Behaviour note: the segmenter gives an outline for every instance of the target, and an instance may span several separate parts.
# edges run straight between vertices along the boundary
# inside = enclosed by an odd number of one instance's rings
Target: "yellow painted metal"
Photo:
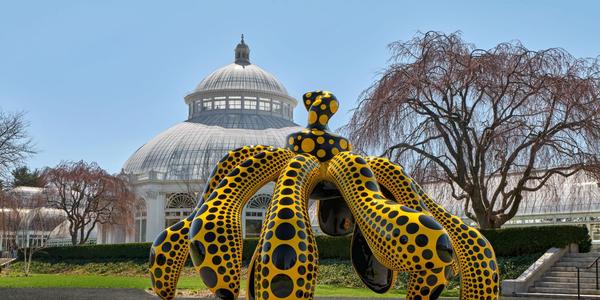
[[[377,180],[397,198],[416,209],[420,208],[428,212],[448,231],[457,260],[453,264],[452,269],[437,273],[438,281],[442,280],[444,274],[461,274],[461,299],[498,299],[499,272],[493,248],[477,229],[467,225],[458,217],[451,214],[438,204],[433,201],[401,167],[384,158],[370,157],[366,159],[373,168]],[[410,281],[422,288],[425,282],[420,284],[416,281],[422,276],[415,275],[416,279]],[[409,285],[409,295],[417,289]],[[426,285],[430,289],[432,288]]]
[[[256,297],[262,299],[276,299],[280,298],[299,299],[312,299],[316,283],[318,260],[318,253],[317,246],[308,215],[308,202],[310,193],[320,178],[319,162],[315,157],[302,153],[291,160],[281,174],[277,182],[258,245],[257,252],[252,269],[253,275],[253,282],[248,283],[253,286]]]

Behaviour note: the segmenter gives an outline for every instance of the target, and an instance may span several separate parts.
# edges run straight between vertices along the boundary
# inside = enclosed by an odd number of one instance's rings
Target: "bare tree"
[[[26,131],[28,124],[24,119],[24,113],[7,113],[0,110],[0,175],[6,176],[10,169],[21,164],[25,158],[35,153],[32,142]]]
[[[597,59],[576,59],[563,49],[529,50],[517,42],[502,43],[488,50],[481,50],[461,38],[460,33],[446,34],[438,32],[418,33],[412,40],[390,44],[393,54],[390,65],[383,72],[381,78],[363,93],[348,125],[344,128],[358,148],[382,151],[384,155],[398,162],[427,180],[445,181],[451,184],[453,198],[461,202],[466,215],[484,228],[498,228],[517,213],[524,192],[538,191],[553,176],[570,176],[579,171],[598,167],[600,136],[600,69]]]
[[[2,234],[2,245],[3,250],[8,252],[11,258],[13,255],[13,251],[17,249],[16,238],[18,230],[18,226],[21,220],[19,212],[19,205],[13,194],[3,190],[0,190],[0,207],[1,211],[0,218],[0,223]]]
[[[31,263],[33,259],[34,254],[46,247],[50,232],[65,220],[63,212],[59,210],[48,208],[45,198],[41,192],[25,193],[14,190],[2,193],[2,225],[4,247],[10,252],[17,250],[22,254],[25,263],[24,274],[29,276]]]
[[[20,251],[23,255],[23,259],[25,263],[24,275],[29,276],[34,254],[46,248],[49,236],[53,229],[62,223],[65,219],[63,212],[59,210],[46,207],[46,200],[40,195],[33,199],[34,202],[30,203],[30,208],[22,212],[22,219],[19,225],[17,239],[17,245]]]
[[[130,225],[136,203],[136,196],[129,188],[125,180],[117,176],[112,176],[102,169],[95,163],[80,162],[63,162],[54,168],[48,169],[44,172],[44,178],[47,183],[47,194],[48,204],[52,207],[63,210],[69,223],[69,231],[73,245],[86,243],[97,224],[113,224]]]

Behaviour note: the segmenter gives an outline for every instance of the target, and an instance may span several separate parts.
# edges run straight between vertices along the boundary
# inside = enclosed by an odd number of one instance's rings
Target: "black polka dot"
[[[216,237],[215,233],[211,232],[208,232],[206,233],[204,238],[206,242],[210,242],[209,243],[214,241]]]
[[[287,208],[283,208],[278,212],[277,216],[281,219],[290,219],[294,216],[294,212],[291,209]]]
[[[293,247],[285,244],[277,246],[273,252],[272,257],[272,262],[278,269],[285,270],[292,268],[296,262],[296,253]]]
[[[234,294],[229,290],[223,288],[216,290],[215,294],[219,299],[230,300],[231,300],[235,299]]]
[[[288,240],[292,239],[295,235],[296,233],[295,229],[293,225],[289,223],[282,223],[277,226],[277,227],[275,231],[275,234],[278,239],[283,240]]]
[[[448,235],[444,234],[438,238],[438,239],[436,243],[436,249],[437,253],[441,260],[447,263],[451,262],[452,260],[452,247]]]
[[[396,220],[396,224],[401,226],[407,223],[409,219],[407,219],[409,218],[405,216],[401,216]]]
[[[413,234],[419,231],[419,226],[415,223],[411,223],[407,225],[406,229],[409,234]]]
[[[160,266],[164,265],[166,263],[166,259],[165,255],[161,254],[160,254],[156,256],[156,263]]]
[[[424,215],[420,215],[419,218],[420,223],[424,226],[430,229],[437,230],[441,230],[443,227],[434,219],[430,216]]]
[[[378,192],[379,191],[378,187],[376,183],[372,181],[366,181],[365,184],[366,188],[372,191]]]
[[[417,236],[415,241],[418,246],[423,247],[427,245],[428,241],[428,239],[426,235],[421,234]]]
[[[406,212],[410,212],[415,213],[413,212],[418,212],[418,211],[406,206],[400,206],[401,209]]]
[[[365,167],[364,167],[360,169],[360,172],[363,176],[368,177],[373,177],[373,174],[371,170]]]
[[[288,276],[284,274],[277,274],[271,281],[270,288],[272,293],[276,296],[280,298],[283,298],[288,296],[292,293],[293,287],[293,280]]]
[[[204,267],[200,269],[200,275],[203,281],[207,287],[212,288],[216,285],[217,281],[217,276],[214,270],[208,267]]]
[[[283,197],[279,200],[279,204],[284,205],[289,205],[293,204],[293,199],[289,197]]]
[[[485,248],[484,253],[487,258],[492,258],[492,253],[490,249],[486,249]]]
[[[445,287],[445,286],[446,285],[442,284],[433,289],[431,293],[430,298],[431,300],[435,300],[438,299]]]
[[[166,230],[162,232],[161,233],[155,240],[153,244],[153,245],[157,247],[158,246],[164,241],[167,235],[167,231]]]
[[[183,226],[183,221],[182,223],[181,221],[177,223],[171,227],[170,226],[171,231],[176,231],[180,230]]]

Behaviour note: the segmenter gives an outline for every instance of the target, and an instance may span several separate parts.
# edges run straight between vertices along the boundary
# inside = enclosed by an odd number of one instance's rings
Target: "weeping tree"
[[[477,222],[481,228],[497,228],[515,216],[525,193],[538,191],[554,176],[567,177],[584,170],[597,170],[599,163],[600,121],[600,70],[597,59],[582,59],[574,57],[564,50],[555,48],[537,51],[529,50],[518,42],[501,43],[488,50],[479,49],[463,40],[460,33],[427,32],[418,34],[410,40],[394,42],[389,46],[393,54],[389,64],[375,83],[363,92],[350,121],[344,129],[354,142],[354,146],[366,151],[377,151],[402,165],[422,180],[447,182],[453,198],[460,202],[467,217]]]
[[[68,229],[73,245],[86,243],[96,226],[100,224],[109,225],[130,225],[135,208],[138,203],[135,195],[131,190],[128,184],[123,178],[109,174],[95,163],[87,163],[83,161],[76,162],[62,162],[54,168],[49,168],[44,171],[43,178],[47,185],[45,193],[49,207],[63,210],[69,225]]]

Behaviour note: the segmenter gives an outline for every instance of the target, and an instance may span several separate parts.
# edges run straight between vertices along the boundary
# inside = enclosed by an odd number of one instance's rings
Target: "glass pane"
[[[250,110],[254,110],[256,109],[257,101],[247,100],[245,100],[244,103],[244,109]]]
[[[260,220],[246,220],[246,229],[245,227],[247,237],[257,237],[260,235],[260,231],[262,226],[262,221]]]

